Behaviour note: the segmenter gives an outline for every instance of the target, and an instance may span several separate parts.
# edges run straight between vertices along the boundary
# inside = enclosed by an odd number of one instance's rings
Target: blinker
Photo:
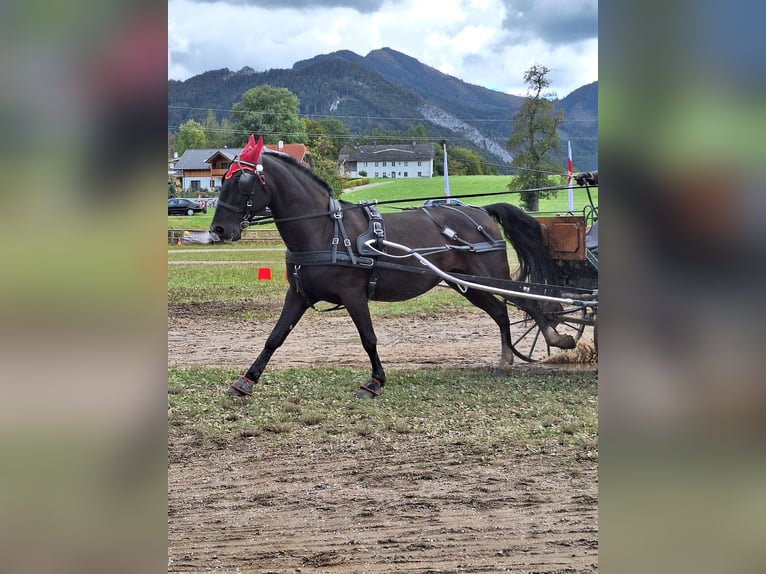
[[[250,195],[253,189],[255,176],[252,172],[243,170],[238,183],[240,192],[246,195]]]

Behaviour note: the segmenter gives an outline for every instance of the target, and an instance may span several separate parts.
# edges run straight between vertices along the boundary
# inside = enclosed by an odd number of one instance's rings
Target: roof
[[[429,160],[433,159],[435,155],[434,148],[428,144],[385,144],[383,145],[364,145],[355,147],[349,146],[344,146],[341,150],[339,156],[339,161],[397,161],[420,160]]]
[[[218,154],[224,155],[230,162],[239,154],[238,150],[226,148],[205,148],[203,149],[187,149],[181,157],[175,162],[174,169],[179,170],[207,170],[211,167],[208,161]],[[274,151],[280,151],[292,157],[300,162],[305,162],[305,156],[310,154],[307,147],[303,144],[283,144],[283,149],[279,149],[278,144],[266,144],[264,147]]]
[[[266,144],[264,147],[273,151],[276,151],[284,153],[292,157],[300,162],[305,162],[305,158],[306,154],[309,154],[308,148],[302,143],[291,144],[283,144],[283,148],[280,150],[278,144]]]
[[[188,149],[179,157],[173,168],[177,170],[206,170],[210,168],[208,160],[219,152],[231,161],[238,152],[232,149],[224,148],[206,148],[204,149]]]

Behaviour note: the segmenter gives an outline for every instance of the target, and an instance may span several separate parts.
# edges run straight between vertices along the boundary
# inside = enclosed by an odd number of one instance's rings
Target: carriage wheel
[[[529,315],[520,311],[521,317],[515,320],[511,320],[512,351],[520,358],[529,362],[537,362],[559,351],[559,349],[548,345],[538,325]],[[579,306],[568,306],[559,311],[548,315],[549,320],[559,334],[572,336],[576,343],[582,337],[585,327],[586,308]]]

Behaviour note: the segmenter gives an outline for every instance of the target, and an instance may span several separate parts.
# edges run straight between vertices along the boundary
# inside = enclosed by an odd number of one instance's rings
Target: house
[[[286,144],[281,141],[276,144],[265,144],[265,147],[271,150],[284,153],[292,157],[298,161],[312,168],[312,161],[311,154],[306,146],[302,143]]]
[[[341,150],[339,156],[339,167],[341,175],[345,177],[361,177],[359,172],[366,172],[367,177],[394,177],[415,178],[430,177],[434,176],[433,162],[435,154],[434,148],[429,144],[397,144],[350,146],[344,146]]]
[[[230,149],[204,148],[206,149],[188,149],[179,157],[174,166],[175,172],[180,173],[182,190],[195,193],[214,189],[221,186],[221,179],[226,172],[230,163],[238,152]]]
[[[174,171],[180,175],[182,190],[194,193],[220,188],[222,179],[231,162],[240,151],[226,148],[207,148],[205,149],[188,149],[178,159],[173,167]],[[280,142],[276,144],[266,144],[265,147],[271,150],[285,153],[302,163],[311,166],[311,155],[307,148],[304,144],[286,144]]]

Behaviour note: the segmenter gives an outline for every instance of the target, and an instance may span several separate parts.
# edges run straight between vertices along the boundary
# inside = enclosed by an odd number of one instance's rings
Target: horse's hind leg
[[[345,306],[357,329],[364,349],[367,353],[371,364],[371,376],[369,380],[361,385],[356,394],[356,398],[367,399],[374,398],[380,394],[386,381],[384,370],[377,351],[377,338],[374,331],[367,301],[364,296],[354,297],[351,302],[344,301]]]
[[[512,301],[523,311],[533,318],[548,345],[563,349],[573,349],[576,345],[576,341],[571,335],[565,334],[560,334],[555,330],[554,326],[549,323],[545,315],[544,306],[548,306],[550,311],[550,306],[555,305],[560,309],[559,303],[539,303],[534,301],[517,299]]]
[[[253,387],[257,382],[274,352],[282,345],[289,334],[309,307],[308,302],[291,287],[285,298],[285,302],[278,320],[271,332],[259,356],[244,375],[232,383],[225,393],[235,396],[251,395]]]
[[[498,365],[492,373],[496,376],[502,376],[512,367],[513,359],[512,341],[510,327],[510,321],[505,303],[489,293],[482,291],[473,289],[469,289],[464,293],[459,290],[457,291],[473,304],[486,312],[494,321],[499,327],[501,338],[501,355]]]

